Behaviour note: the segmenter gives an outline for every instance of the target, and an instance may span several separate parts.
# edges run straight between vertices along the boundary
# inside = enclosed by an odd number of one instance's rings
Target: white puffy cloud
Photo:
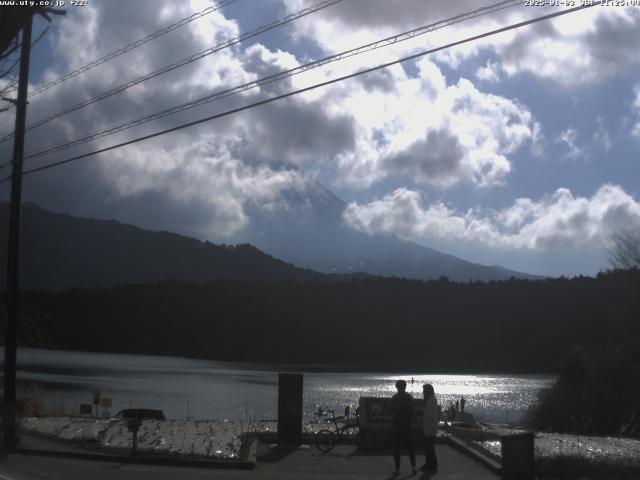
[[[511,156],[529,142],[534,148],[541,137],[540,128],[525,105],[501,96],[482,92],[468,78],[449,83],[436,63],[424,58],[406,70],[399,65],[216,121],[86,160],[95,164],[91,181],[80,181],[71,167],[65,180],[75,187],[64,194],[104,201],[92,191],[106,191],[109,198],[125,201],[153,193],[174,201],[195,204],[210,217],[211,228],[224,233],[235,233],[249,222],[245,209],[248,204],[280,205],[279,194],[302,183],[304,170],[312,175],[320,168],[335,174],[337,184],[363,189],[387,179],[423,186],[445,188],[461,184],[484,188],[504,183],[512,169]],[[258,45],[229,48],[60,119],[28,134],[27,153],[182,103],[302,63],[293,53]],[[210,1],[162,2],[155,0],[125,6],[125,1],[95,2],[82,9],[73,9],[50,38],[58,59],[44,74],[45,82],[192,13],[204,9]],[[212,13],[138,49],[34,97],[29,108],[29,122],[41,117],[239,34],[238,23],[221,12]],[[299,36],[319,32],[319,41],[326,49],[353,46],[403,26],[414,27],[424,9],[423,2],[406,2],[402,8],[392,2],[352,2],[344,2],[294,24]],[[50,158],[56,160],[73,153],[101,147],[263,98],[349,73],[363,66],[397,58],[394,50],[381,50],[352,58],[149,124]],[[451,3],[435,2],[424,21],[441,19],[451,12]],[[334,12],[355,7],[360,14],[357,18],[347,15],[335,23]],[[475,1],[456,2],[456,13],[477,7]],[[424,36],[401,48],[408,51],[421,46]],[[506,18],[504,12],[485,20],[495,25]],[[489,62],[486,68],[502,72],[504,66]],[[473,46],[461,51],[462,58],[477,47]],[[302,2],[291,2],[286,8],[300,7]],[[436,40],[451,34],[444,29]],[[334,44],[328,44],[328,34],[333,35]],[[478,73],[490,80],[490,72]],[[346,28],[353,21],[357,28]],[[71,45],[83,45],[81,51]]]
[[[465,59],[476,55],[484,49],[491,49],[496,53],[501,71],[510,76],[524,72],[555,81],[567,87],[574,87],[611,77],[632,65],[640,63],[640,10],[636,7],[596,7],[493,36],[438,53],[435,57],[456,69]],[[437,0],[429,2],[428,6],[421,0],[353,0],[327,9],[315,18],[305,20],[296,26],[296,34],[313,39],[327,51],[340,51],[366,41],[371,41],[478,9],[478,2]],[[457,24],[394,47],[398,58],[404,53],[427,49],[528,19],[558,11],[558,7],[529,7],[521,5]],[[309,5],[314,0],[296,0],[285,4],[294,11],[300,4]],[[498,71],[484,67],[477,74],[487,76]]]
[[[190,202],[211,213],[211,224],[221,232],[235,232],[248,222],[244,208],[250,202],[273,204],[282,191],[293,187],[303,178],[302,169],[312,174],[321,168],[335,173],[338,182],[351,187],[367,187],[386,178],[397,177],[416,184],[446,187],[462,183],[484,187],[502,183],[511,170],[510,155],[531,139],[536,125],[526,107],[503,97],[483,93],[465,78],[450,85],[435,63],[422,59],[410,76],[400,65],[265,106],[86,160],[95,163],[92,184],[76,181],[72,195],[83,196],[78,188],[106,190],[109,198],[124,201],[152,193],[180,202]],[[229,48],[54,121],[27,134],[27,153],[198,98],[207,94],[299,65],[301,61],[291,52],[270,49],[258,43]],[[210,2],[194,0],[190,2],[140,2],[124,8],[124,1],[96,2],[83,9],[73,9],[49,39],[58,60],[44,72],[44,83],[175,21],[205,8]],[[241,33],[237,22],[217,11],[36,96],[30,104],[29,123],[171,63]],[[371,52],[161,120],[49,157],[44,162],[64,158],[70,154],[105,147],[115,143],[263,98],[332,78],[381,59],[379,52]],[[68,169],[68,181],[73,183],[76,170]],[[31,160],[28,167],[44,163]],[[79,51],[71,45],[84,45]],[[97,203],[100,196],[90,195]]]
[[[24,194],[54,209],[76,204],[78,212],[105,211],[115,203],[133,203],[148,195],[201,212],[193,217],[208,224],[197,229],[220,236],[231,235],[248,224],[247,207],[286,208],[281,192],[300,187],[308,177],[297,166],[324,152],[331,155],[350,147],[350,122],[339,115],[329,117],[320,104],[312,99],[296,99],[270,109],[258,109],[105,153],[68,166],[61,176],[59,169],[33,175],[37,191],[27,188]],[[26,144],[27,154],[162,110],[297,65],[295,56],[287,52],[270,50],[258,43],[246,48],[242,45],[228,48],[53,121],[28,133]],[[176,2],[149,0],[130,5],[125,1],[92,2],[85,8],[72,9],[47,38],[56,54],[56,61],[45,70],[39,86],[165,26],[212,5],[209,1]],[[240,34],[238,23],[219,10],[31,98],[27,124],[203,50]],[[247,103],[265,94],[281,93],[291,87],[291,82],[281,82],[172,116],[41,159],[26,160],[27,169],[79,153],[101,148]],[[1,115],[0,134],[12,129],[12,115]],[[3,157],[10,151],[11,141],[0,145]],[[154,205],[146,201],[136,204],[149,210],[149,216]],[[167,210],[167,215],[181,215],[178,210]],[[166,224],[180,223],[168,218]],[[60,188],[60,182],[67,184],[69,188]]]
[[[112,197],[119,198],[137,196],[150,191],[164,195],[182,204],[195,204],[210,212],[210,233],[220,236],[229,236],[243,229],[250,222],[244,208],[249,205],[256,208],[272,208],[282,201],[280,193],[293,189],[301,189],[307,180],[304,175],[292,170],[276,170],[267,165],[250,165],[240,159],[233,153],[240,139],[236,137],[226,138],[214,135],[204,135],[195,141],[188,137],[165,144],[163,149],[148,149],[142,146],[130,146],[119,150],[99,165],[112,190]]]
[[[362,205],[355,203],[349,204],[343,214],[344,221],[354,229],[368,233],[392,233],[404,238],[416,240],[438,239],[476,242],[487,246],[520,249],[552,249],[557,247],[604,246],[612,233],[640,221],[640,204],[618,185],[605,184],[590,198],[575,196],[567,188],[561,188],[552,194],[537,201],[526,198],[517,199],[512,206],[501,210],[486,211],[472,210],[458,212],[439,201],[426,207],[419,192],[400,188],[378,200]]]
[[[323,10],[310,18],[303,19],[294,25],[294,35],[298,37],[306,37],[314,40],[327,51],[337,52],[379,39],[440,21],[457,15],[476,10],[481,6],[474,0],[460,0],[453,2],[442,0],[433,0],[427,5],[421,0],[349,0]],[[452,41],[452,29],[444,28],[442,32],[419,37],[417,42],[403,42],[399,47],[406,50],[435,45],[432,39]],[[282,3],[291,12],[316,4],[315,0],[288,0]],[[499,12],[485,18],[488,23],[495,25],[505,17],[504,12]],[[476,18],[468,23],[481,23]]]
[[[536,124],[526,106],[506,98],[481,92],[469,80],[463,79],[450,86],[438,67],[428,60],[420,60],[416,76],[410,76],[401,68],[396,66],[356,81],[346,82],[323,98],[324,107],[334,115],[352,116],[353,120],[354,147],[337,154],[339,176],[342,182],[353,187],[367,187],[385,178],[400,176],[418,184],[446,187],[461,183],[485,187],[502,183],[511,170],[510,155],[533,138]]]

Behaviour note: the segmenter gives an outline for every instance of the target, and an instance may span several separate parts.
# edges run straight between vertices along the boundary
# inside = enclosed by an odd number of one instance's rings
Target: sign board
[[[372,428],[392,428],[393,424],[393,415],[391,411],[391,397],[360,397],[359,401],[360,415],[360,423],[363,427]],[[413,429],[422,428],[423,414],[423,398],[414,398],[414,409],[411,421]]]
[[[107,408],[107,409],[112,407],[112,399],[108,398],[102,398],[101,401],[101,407],[103,408]]]
[[[80,414],[83,415],[92,415],[93,413],[93,405],[91,404],[81,404],[80,407]]]
[[[101,396],[101,391],[97,390],[95,391],[93,391],[93,403],[94,405],[98,405],[100,404]]]

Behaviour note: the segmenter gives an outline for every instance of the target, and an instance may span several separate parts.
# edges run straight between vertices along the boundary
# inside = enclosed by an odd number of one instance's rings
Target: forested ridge
[[[128,284],[148,284],[170,279],[187,282],[208,282],[220,280],[247,281],[336,281],[347,280],[353,275],[367,275],[340,262],[345,249],[353,249],[352,240],[341,246],[326,243],[340,268],[336,268],[333,260],[326,258],[316,266],[323,271],[339,272],[326,274],[297,266],[274,257],[249,244],[221,245],[166,231],[152,231],[111,220],[81,218],[45,210],[32,203],[26,203],[22,210],[20,274],[20,286],[27,289],[63,290],[71,288],[107,288]],[[383,275],[399,274],[415,278],[438,278],[441,274],[460,279],[505,279],[512,275],[521,278],[536,278],[530,275],[510,271],[497,266],[491,267],[474,264],[427,248],[395,239],[388,238],[373,241],[373,250],[367,250],[362,244],[358,261],[353,260],[352,265],[371,264],[372,270]],[[0,201],[0,251],[7,251],[8,205]],[[0,271],[6,270],[6,256],[0,255]],[[0,289],[4,286],[5,277],[0,277]],[[388,258],[381,251],[396,255]],[[338,234],[327,232],[329,236]]]
[[[165,231],[150,231],[115,221],[78,218],[70,215],[49,212],[33,204],[26,204],[23,209],[24,220],[22,224],[20,276],[20,285],[24,288],[62,290],[74,287],[110,287],[123,284],[150,283],[170,278],[177,280],[203,282],[221,279],[239,279],[251,281],[276,281],[288,279],[299,281],[313,281],[331,277],[281,261],[248,244],[230,245],[219,245]],[[7,207],[0,202],[0,252],[7,249]],[[6,255],[0,255],[0,271],[6,271]],[[0,284],[3,288],[5,279],[1,277]]]
[[[640,345],[640,271],[632,270],[602,273],[595,278],[585,277],[551,279],[539,281],[517,280],[483,283],[453,283],[444,278],[427,282],[393,278],[355,278],[347,282],[255,282],[226,280],[204,283],[167,281],[151,285],[131,285],[105,289],[76,289],[58,292],[30,291],[23,293],[24,313],[42,329],[41,335],[63,349],[175,355],[222,360],[330,365],[376,370],[408,369],[427,372],[557,372],[561,357],[575,344],[598,349],[616,348],[620,345]]]

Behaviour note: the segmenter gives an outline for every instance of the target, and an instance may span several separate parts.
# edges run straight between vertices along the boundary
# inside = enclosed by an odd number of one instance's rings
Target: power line
[[[0,52],[0,59],[2,59],[7,57],[16,51],[21,47],[21,43],[18,41],[17,36],[13,38],[13,39],[6,47],[4,51]]]
[[[10,67],[4,71],[0,71],[0,79],[1,79],[8,75],[12,73],[19,64],[20,60],[19,58],[16,58]],[[3,65],[4,67],[4,62]]]
[[[126,146],[173,132],[257,107],[335,83],[356,77],[440,51],[525,26],[579,11],[594,6],[586,4],[558,12],[538,17],[497,29],[444,45],[404,57],[400,59],[356,72],[280,95],[193,121],[114,145],[39,167],[24,171],[22,175],[34,173],[70,163],[78,160]],[[2,183],[8,181],[12,176],[9,176],[0,181]]]
[[[218,92],[200,98],[190,102],[173,107],[115,126],[104,129],[87,136],[44,150],[26,155],[25,160],[44,156],[113,134],[159,119],[237,94],[247,90],[273,83],[340,60],[398,43],[409,40],[416,37],[454,24],[521,4],[521,0],[508,0],[428,25],[420,27],[336,54],[296,67]]]
[[[16,74],[9,82],[7,86],[1,90],[0,91],[0,95],[4,95],[4,94],[15,90],[13,87],[18,84],[18,75]]]
[[[223,0],[207,8],[188,17],[186,17],[174,23],[110,53],[84,66],[65,74],[53,81],[39,87],[30,92],[29,97],[34,96],[67,80],[94,68],[99,65],[115,58],[157,38],[169,33],[174,30],[211,13],[238,1],[239,0]]]
[[[340,2],[343,0],[325,0],[315,5],[302,10],[276,21],[252,31],[218,44],[212,48],[206,49],[191,56],[180,60],[158,70],[137,78],[112,89],[101,93],[93,98],[79,103],[56,113],[43,118],[27,126],[26,132],[43,125],[55,119],[105,99],[122,92],[136,85],[174,70],[187,65],[219,51],[298,19],[307,15],[311,14]],[[12,138],[13,133],[9,133],[0,139],[0,143]]]
[[[19,64],[20,58],[16,59],[10,68],[5,71],[1,71],[8,60],[8,57],[7,57],[0,68],[0,79],[11,74],[17,65]],[[9,82],[7,86],[0,90],[0,95],[2,95],[8,91],[16,91],[12,88],[17,82],[17,76],[13,80]],[[45,36],[49,29],[48,25],[40,34],[31,44],[31,49]],[[0,113],[5,111],[9,109],[9,106],[0,109]],[[4,97],[3,100],[7,100]]]

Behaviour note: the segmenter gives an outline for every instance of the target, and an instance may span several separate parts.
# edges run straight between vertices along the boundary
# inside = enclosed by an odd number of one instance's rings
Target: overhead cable
[[[311,14],[340,2],[343,0],[325,0],[315,5],[304,9],[252,31],[223,42],[166,66],[160,69],[135,79],[104,92],[92,98],[79,103],[53,114],[47,116],[37,121],[26,126],[25,131],[29,131],[45,124],[53,120],[122,92],[136,85],[174,70],[192,63],[212,54],[278,27],[296,20],[307,15]],[[13,137],[13,132],[0,138],[1,143]]]
[[[23,175],[30,174],[60,166],[102,153],[133,144],[220,118],[244,111],[326,86],[375,71],[418,58],[440,51],[498,34],[579,11],[594,6],[589,4],[579,6],[531,19],[470,37],[441,46],[410,55],[397,60],[379,65],[293,91],[236,108],[160,131],[107,147],[75,156],[39,167],[23,171]],[[11,175],[0,181],[1,184],[11,179]]]
[[[69,79],[79,75],[117,57],[122,55],[138,47],[169,33],[174,30],[220,9],[238,1],[239,0],[223,0],[213,5],[212,5],[201,11],[193,14],[146,36],[114,51],[88,64],[73,71],[69,72],[54,80],[33,90],[29,94],[30,98]]]
[[[395,35],[336,54],[296,67],[202,97],[193,101],[150,114],[134,120],[115,126],[109,127],[81,138],[73,140],[57,146],[26,155],[24,159],[29,159],[41,157],[110,135],[159,119],[243,92],[258,87],[270,84],[340,60],[412,39],[418,36],[464,21],[492,13],[521,4],[521,0],[508,0],[428,25]]]

